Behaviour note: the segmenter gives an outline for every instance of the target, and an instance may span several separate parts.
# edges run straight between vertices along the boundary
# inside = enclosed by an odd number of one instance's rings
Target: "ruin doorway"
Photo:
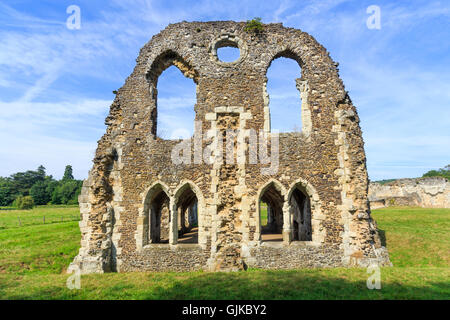
[[[149,243],[168,243],[169,241],[170,212],[169,207],[169,198],[166,193],[161,189],[153,199],[150,204],[149,221],[150,219],[149,228]]]
[[[310,200],[309,196],[305,192],[301,191],[297,186],[293,191],[289,200],[290,209],[291,215],[292,227],[292,241],[312,241],[311,209]]]
[[[275,187],[272,183],[263,193],[260,198],[259,205],[260,219],[261,241],[283,241],[282,231],[283,229],[283,204],[284,200],[282,195]]]
[[[178,224],[178,243],[182,244],[187,243],[195,244],[198,243],[198,200],[196,195],[189,185],[182,193],[178,199],[176,205]]]

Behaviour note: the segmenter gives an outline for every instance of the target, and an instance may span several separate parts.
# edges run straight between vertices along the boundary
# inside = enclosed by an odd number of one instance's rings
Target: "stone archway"
[[[311,208],[309,196],[296,187],[293,191],[289,200],[290,211],[291,215],[292,227],[292,241],[312,241],[311,212]]]
[[[171,209],[172,213],[171,218],[171,228],[172,232],[171,237],[171,244],[205,244],[204,227],[204,217],[203,212],[204,206],[204,199],[200,189],[191,181],[182,181],[175,191],[173,201],[171,204]]]
[[[292,227],[290,236],[292,241],[312,241],[319,244],[323,242],[325,235],[323,230],[320,226],[324,217],[321,212],[321,203],[317,191],[310,183],[303,179],[298,179],[293,183],[292,183],[287,194],[289,210],[289,219],[291,222]]]
[[[146,245],[153,243],[169,243],[170,209],[170,198],[167,186],[161,182],[155,182],[151,187],[146,190],[143,202],[142,211],[139,216],[136,234],[137,246],[138,249],[142,249]]]
[[[285,238],[286,230],[290,229],[288,217],[286,207],[285,194],[286,196],[286,189],[277,181],[272,179],[264,185],[259,191],[257,195],[257,223],[256,236],[259,241],[281,241],[286,240]]]

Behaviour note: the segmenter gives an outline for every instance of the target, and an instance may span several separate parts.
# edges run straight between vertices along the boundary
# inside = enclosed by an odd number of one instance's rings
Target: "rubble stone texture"
[[[238,270],[254,267],[274,269],[286,268],[391,265],[386,249],[381,246],[375,223],[370,215],[366,161],[358,115],[339,77],[337,63],[333,62],[328,52],[307,33],[277,24],[263,25],[263,32],[244,31],[245,23],[219,21],[172,24],[155,36],[141,49],[135,69],[118,92],[106,119],[107,131],[98,144],[93,166],[84,184],[80,198],[82,239],[79,253],[69,268],[69,272],[80,269],[82,273],[117,271],[204,270]],[[239,130],[235,141],[245,139],[250,129],[267,133],[270,146],[274,142],[270,127],[270,115],[266,73],[272,61],[280,57],[292,58],[301,66],[302,76],[296,80],[301,106],[302,132],[279,133],[279,168],[273,172],[266,170],[271,164],[251,163],[248,159],[251,152],[245,144],[224,146],[247,158],[246,163],[206,162],[192,158],[189,165],[172,162],[171,153],[182,140],[164,140],[156,136],[157,122],[157,83],[160,73],[173,64],[197,84],[196,121],[201,121],[201,126],[196,125],[194,136],[211,128],[224,135],[227,129]],[[179,234],[180,213],[193,204],[195,200],[198,210],[198,243],[180,243]],[[262,241],[259,203],[262,198],[270,200],[281,241]],[[232,63],[221,62],[217,57],[217,49],[223,46],[239,47],[240,58]],[[195,145],[193,138],[184,142],[188,149],[218,147],[212,142],[204,139],[201,146]],[[166,221],[159,227],[152,226],[155,221]],[[169,212],[168,220],[161,208]],[[157,238],[169,238],[165,243]]]
[[[447,179],[440,177],[425,177],[427,178],[407,179],[400,179],[382,185],[378,183],[370,183],[369,188],[369,198],[372,209],[393,206],[415,206],[427,208],[450,208],[450,184]]]

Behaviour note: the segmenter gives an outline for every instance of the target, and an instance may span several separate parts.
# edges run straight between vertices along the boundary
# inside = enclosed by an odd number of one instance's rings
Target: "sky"
[[[332,59],[339,63],[340,74],[360,117],[367,158],[368,173],[371,180],[420,176],[429,170],[441,168],[450,163],[450,3],[446,1],[421,0],[413,1],[340,0],[306,1],[233,1],[152,1],[148,0],[78,1],[14,1],[0,2],[0,176],[37,168],[41,163],[54,178],[61,178],[67,164],[73,165],[75,178],[85,179],[91,167],[97,142],[105,132],[104,120],[114,97],[113,91],[121,87],[132,70],[141,47],[169,24],[181,21],[246,20],[261,16],[263,23],[277,22],[309,33],[330,52]],[[172,139],[192,132],[195,85],[191,79],[184,78],[174,66],[162,73],[158,83],[159,133]],[[299,95],[293,79],[300,77],[300,67],[288,59],[276,59],[268,72],[272,127],[284,132],[302,126],[294,115],[299,113]],[[68,29],[66,21],[73,13],[66,8],[76,4],[80,9],[80,29]],[[369,28],[367,22],[374,13],[367,8],[374,5],[380,9],[380,28]],[[225,52],[224,59],[233,54]]]

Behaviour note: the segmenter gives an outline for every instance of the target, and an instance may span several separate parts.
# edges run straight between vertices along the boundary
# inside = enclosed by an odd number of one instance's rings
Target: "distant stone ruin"
[[[338,64],[332,61],[326,49],[307,33],[277,24],[266,24],[259,32],[245,31],[245,23],[219,21],[172,24],[155,36],[141,49],[135,69],[118,92],[106,119],[107,131],[98,144],[93,167],[79,197],[82,217],[80,224],[82,236],[80,252],[69,268],[69,272],[80,269],[82,273],[139,271],[240,270],[250,267],[272,269],[382,265],[390,265],[386,249],[381,246],[375,222],[370,216],[366,160],[358,115],[338,74]],[[195,128],[193,138],[185,140],[164,140],[156,136],[158,122],[157,81],[162,72],[173,64],[197,84],[197,100],[195,106]],[[299,116],[302,120],[302,132],[279,133],[271,132],[266,72],[273,60],[281,57],[293,59],[301,66],[302,75],[296,82],[299,93]],[[218,59],[217,50],[225,45],[240,49],[240,58],[233,62],[223,62]]]
[[[374,209],[392,206],[410,206],[430,208],[450,208],[450,184],[447,179],[440,177],[424,177],[426,178],[408,179],[401,179],[382,185],[378,183],[370,183],[369,190],[369,197],[371,208]]]

